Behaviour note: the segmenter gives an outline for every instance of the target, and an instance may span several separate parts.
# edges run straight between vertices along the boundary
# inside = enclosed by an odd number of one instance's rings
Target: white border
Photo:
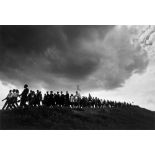
[[[113,154],[124,155],[138,154],[139,155],[154,155],[154,142],[150,140],[155,138],[154,131],[148,131],[150,132],[144,131],[4,131],[0,133],[1,141],[0,145],[2,154],[6,154],[10,155],[14,154],[19,155],[27,155],[31,154],[40,155],[46,154],[45,155],[57,154],[56,155],[64,154],[71,155],[102,155],[104,154],[109,155]]]
[[[74,24],[81,25],[79,24],[86,25],[99,25],[106,24],[114,25],[112,24],[119,25],[141,25],[154,24],[154,12],[155,8],[154,1],[152,0],[105,0],[51,0],[12,0],[0,0],[0,24],[19,24],[25,25],[33,24],[42,25],[47,24],[58,25],[56,24],[65,25],[76,25]]]

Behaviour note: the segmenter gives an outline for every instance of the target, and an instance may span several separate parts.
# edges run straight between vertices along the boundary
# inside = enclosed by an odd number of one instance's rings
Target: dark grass
[[[134,106],[132,107],[117,108],[109,109],[110,108],[102,109],[93,109],[89,108],[81,109],[59,108],[51,108],[43,107],[24,109],[18,109],[10,111],[0,111],[0,129],[3,130],[59,130],[113,130],[151,130],[155,129],[155,112],[150,111],[139,107]]]

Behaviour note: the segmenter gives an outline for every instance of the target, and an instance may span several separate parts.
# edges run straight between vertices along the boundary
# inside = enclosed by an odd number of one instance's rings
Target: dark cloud
[[[139,46],[135,47],[132,47],[129,42],[130,34],[128,30],[124,29],[121,31],[117,31],[114,26],[71,26],[32,26],[1,26],[0,29],[0,79],[17,85],[20,85],[24,83],[30,83],[33,87],[42,86],[40,87],[64,88],[71,89],[78,83],[82,84],[84,89],[95,88],[111,89],[119,87],[135,72],[141,72],[147,67],[147,55],[141,50]]]

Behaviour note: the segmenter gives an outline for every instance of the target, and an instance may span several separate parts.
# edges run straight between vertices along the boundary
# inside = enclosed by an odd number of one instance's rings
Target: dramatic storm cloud
[[[122,86],[126,80],[130,78],[135,73],[142,73],[146,68],[148,63],[148,59],[146,51],[142,50],[141,46],[137,43],[133,43],[132,39],[135,33],[134,29],[129,27],[101,26],[1,26],[0,29],[0,80],[20,86],[24,83],[28,83],[34,87],[41,87],[57,89],[62,88],[72,89],[78,82],[82,87],[84,89],[113,89]]]

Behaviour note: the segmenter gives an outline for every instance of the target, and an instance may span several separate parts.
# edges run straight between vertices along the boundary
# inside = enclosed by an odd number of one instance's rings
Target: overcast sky
[[[155,110],[155,67],[154,42],[154,33],[155,29],[154,26],[111,26],[105,25],[107,26],[0,26],[0,89],[1,87],[0,100],[6,96],[9,89],[16,87],[21,89],[25,83],[29,84],[31,89],[52,90],[66,90],[73,91],[76,89],[76,85],[79,84],[83,94],[88,94],[88,92],[95,96],[108,99],[135,102],[133,103],[152,110]]]

